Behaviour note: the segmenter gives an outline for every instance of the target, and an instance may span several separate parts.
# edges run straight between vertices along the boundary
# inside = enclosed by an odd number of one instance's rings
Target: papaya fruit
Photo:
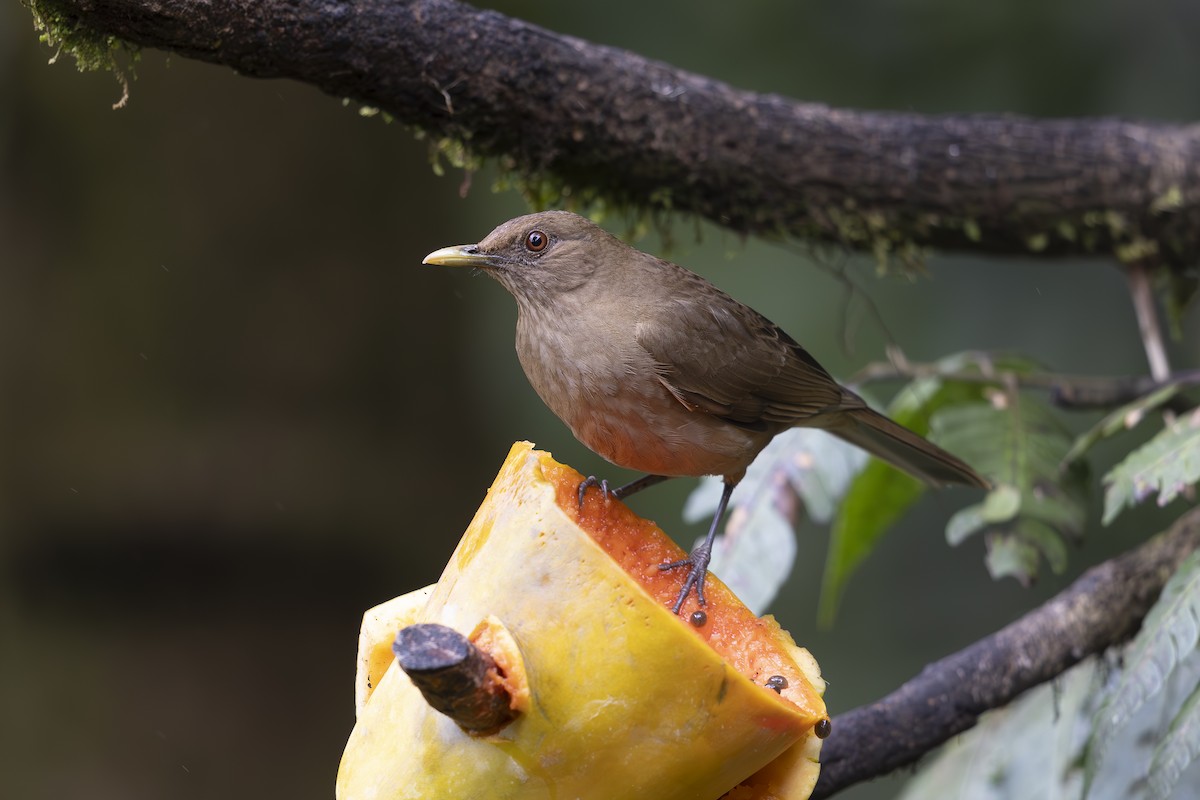
[[[669,608],[678,593],[679,575],[657,567],[684,554],[656,525],[638,517],[620,501],[589,490],[581,507],[576,494],[582,475],[525,442],[515,444],[437,583],[369,610],[363,620],[356,681],[357,720],[346,747],[337,778],[338,800],[645,800],[805,800],[816,783],[820,742],[816,732],[829,728],[818,663],[770,617],[756,617],[717,579],[710,576],[703,610],[692,597],[677,616]],[[391,656],[391,643],[399,627],[436,622],[467,635],[493,657],[511,696],[515,718],[496,733],[475,736],[431,708]]]

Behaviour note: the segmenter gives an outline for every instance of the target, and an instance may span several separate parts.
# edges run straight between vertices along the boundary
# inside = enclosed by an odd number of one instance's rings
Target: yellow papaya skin
[[[345,750],[337,781],[338,800],[541,800],[645,800],[715,800],[753,775],[736,797],[801,799],[815,783],[817,741],[812,726],[826,716],[816,662],[770,619],[756,620],[751,632],[733,636],[734,625],[720,626],[720,608],[741,606],[717,580],[709,590],[709,613],[718,615],[707,632],[675,614],[626,570],[656,572],[661,552],[681,553],[659,530],[636,532],[651,539],[640,559],[611,555],[584,529],[611,526],[647,525],[618,503],[591,492],[582,512],[562,499],[582,477],[523,442],[514,447],[441,577],[422,603],[400,603],[395,623],[437,622],[469,635],[485,621],[501,630],[519,653],[507,655],[508,678],[525,690],[522,713],[498,733],[483,737],[468,735],[450,719],[432,710],[400,669],[383,667],[380,618],[360,646],[358,719]],[[739,645],[749,648],[752,679],[731,665],[736,659],[713,648]],[[762,685],[768,675],[786,675],[788,686],[780,694]]]

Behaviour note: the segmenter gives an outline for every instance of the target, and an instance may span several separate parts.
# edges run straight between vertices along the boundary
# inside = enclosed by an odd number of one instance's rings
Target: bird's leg
[[[644,476],[616,489],[610,489],[607,480],[599,480],[594,476],[590,476],[580,483],[578,489],[578,505],[582,507],[586,491],[590,487],[600,487],[604,498],[613,497],[619,499],[624,499],[646,488],[667,480],[668,476],[650,474]]]
[[[717,530],[726,508],[735,484],[727,480],[724,484],[722,494],[709,530],[703,542],[694,549],[687,558],[677,561],[658,565],[660,570],[668,570],[684,567],[691,567],[672,610],[677,615],[694,586],[700,606],[705,606],[704,587],[708,566],[711,560],[711,551]]]
[[[619,499],[624,499],[644,489],[667,480],[669,476],[648,474],[616,489],[612,492],[613,496]]]

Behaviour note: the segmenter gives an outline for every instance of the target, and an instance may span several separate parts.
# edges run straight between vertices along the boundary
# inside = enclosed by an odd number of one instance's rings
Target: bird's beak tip
[[[475,245],[461,245],[442,248],[429,254],[423,259],[422,264],[440,266],[464,266],[477,267],[486,266],[485,260],[478,251]]]

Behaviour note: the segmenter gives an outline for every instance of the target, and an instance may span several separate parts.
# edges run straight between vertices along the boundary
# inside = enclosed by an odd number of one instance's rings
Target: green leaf
[[[1094,720],[1094,730],[1089,744],[1086,771],[1088,785],[1094,783],[1097,774],[1105,768],[1113,743],[1143,706],[1162,691],[1172,673],[1190,656],[1194,656],[1200,639],[1200,551],[1189,556],[1166,584],[1160,597],[1143,622],[1142,628],[1130,645],[1121,679],[1105,695]],[[1196,742],[1194,727],[1189,726],[1182,735],[1185,749]]]
[[[876,459],[871,459],[850,486],[831,531],[829,548],[822,583],[818,614],[819,622],[826,627],[832,624],[838,602],[849,578],[861,562],[868,556],[884,533],[919,499],[927,487],[918,480]],[[931,420],[943,409],[979,402],[996,390],[985,383],[938,377],[914,379],[895,396],[886,413],[895,421],[922,435],[930,433]],[[1038,369],[1036,363],[1018,356],[1006,355],[990,358],[967,352],[949,356],[937,362],[935,369],[939,374],[996,375],[1003,373],[1027,374]],[[934,431],[931,439],[978,468],[972,456],[939,439],[942,432]],[[969,520],[963,519],[960,524],[967,525]]]
[[[989,492],[981,506],[980,517],[987,523],[1001,523],[1013,519],[1021,509],[1021,493],[1015,486],[1001,484]]]
[[[851,574],[871,552],[878,540],[927,488],[920,481],[877,460],[871,460],[851,485],[831,531],[818,608],[818,622],[824,626],[832,625],[840,597]]]
[[[870,553],[879,539],[928,488],[919,480],[877,459],[871,459],[849,486],[831,530],[829,547],[822,583],[818,614],[819,623],[827,627],[832,624],[838,602],[846,582],[857,567]],[[936,378],[914,380],[897,394],[886,413],[894,420],[921,435],[927,432],[930,417],[936,410],[950,404],[978,399],[982,390],[978,385],[959,382],[949,383]]]
[[[1155,749],[1149,772],[1148,788],[1151,800],[1167,800],[1184,772],[1200,755],[1200,686],[1196,686],[1171,724],[1167,732]]]
[[[1164,506],[1200,479],[1200,407],[1165,429],[1144,445],[1133,452],[1105,476],[1106,491],[1103,524],[1108,525],[1123,508],[1139,504],[1150,495],[1158,493],[1158,506]]]
[[[1123,671],[1119,659],[1088,659],[1051,682],[1029,690],[1009,706],[985,713],[975,728],[953,739],[931,758],[904,788],[898,800],[923,800],[927,798],[970,798],[974,800],[1097,800],[1190,799],[1200,798],[1198,752],[1200,745],[1200,651],[1195,646],[1200,620],[1196,615],[1200,597],[1200,554],[1192,554],[1169,581],[1160,600],[1145,621],[1143,632],[1126,649]],[[1170,674],[1148,681],[1162,687],[1134,707],[1112,704],[1111,694],[1148,683],[1140,674],[1149,663],[1142,654],[1145,636],[1172,653]],[[1104,744],[1097,744],[1103,730]]]
[[[1038,550],[1031,544],[1011,535],[997,535],[988,537],[985,561],[989,573],[995,579],[1010,577],[1014,578],[1024,585],[1029,585],[1030,576],[1036,574],[1038,563]]]
[[[1062,573],[1067,565],[1068,555],[1066,545],[1059,531],[1039,519],[1032,516],[1025,516],[1017,525],[1016,536],[1022,540],[1036,547],[1053,571],[1057,574]]]
[[[863,451],[822,431],[811,429],[793,429],[776,436],[751,466],[731,497],[724,533],[716,540],[710,567],[748,607],[758,613],[765,611],[790,573],[795,560],[796,544],[790,521],[783,512],[792,502],[789,486],[798,495],[809,518],[821,523],[829,520],[852,479],[860,471],[867,457]],[[705,478],[686,501],[683,516],[689,521],[712,519],[723,487],[721,478]]]
[[[1077,460],[1089,449],[1099,441],[1112,436],[1122,431],[1131,429],[1141,422],[1150,412],[1166,403],[1178,393],[1180,388],[1178,384],[1170,384],[1117,409],[1106,416],[1088,431],[1078,437],[1063,459],[1065,465]]]
[[[1081,724],[1091,718],[1096,685],[1100,679],[1095,662],[1087,662],[1063,674],[1055,683],[1033,688],[1007,707],[985,713],[974,728],[948,742],[904,787],[896,800],[928,800],[932,798],[969,798],[973,800],[1079,800],[1081,783],[1078,769],[1073,768],[1083,747]]]
[[[985,560],[990,575],[995,579],[1010,577],[1015,579],[1024,586],[1029,586],[1037,573],[1039,555],[1045,558],[1052,571],[1058,574],[1063,572],[1067,565],[1068,555],[1065,543],[1059,531],[1036,518],[1026,515],[1012,524],[993,529],[986,538],[987,552]]]
[[[926,763],[902,791],[897,800],[925,800],[929,798],[969,798],[973,800],[1082,800],[1084,794],[1086,750],[1091,723],[1095,719],[1101,688],[1113,670],[1103,662],[1092,658],[1067,671],[1053,682],[1029,690],[1009,706],[985,713],[973,729],[953,739]],[[1171,732],[1160,739],[1165,722],[1175,716],[1172,730],[1193,724],[1195,692],[1180,711],[1180,698],[1200,680],[1200,652],[1193,652],[1178,674],[1185,689],[1178,698],[1165,691],[1114,734],[1113,758],[1108,758],[1088,789],[1087,800],[1141,800],[1148,797],[1197,800],[1196,757],[1190,754],[1191,744],[1181,745],[1180,762],[1159,762],[1159,753],[1165,752]],[[1181,781],[1175,771],[1190,762],[1192,767]],[[1164,793],[1155,796],[1155,782],[1162,782]]]
[[[723,534],[714,544],[710,569],[756,614],[763,614],[791,572],[797,551],[796,537],[791,524],[770,502],[758,502],[744,513],[731,514]]]
[[[962,509],[955,513],[947,523],[945,533],[948,544],[956,546],[975,533],[987,528],[988,522],[983,513],[983,504],[977,504]]]
[[[1059,467],[1071,441],[1046,402],[1031,394],[996,394],[992,401],[945,408],[931,418],[931,428],[938,442],[993,479],[996,485],[981,503],[961,510],[951,518],[946,529],[947,542],[956,546],[975,533],[986,533],[987,567],[993,578],[1012,577],[1027,585],[1036,577],[1040,555],[1056,573],[1066,568],[1067,552],[1063,537],[1078,538],[1087,516],[1083,500],[1086,482],[1083,464],[1062,472]]]

